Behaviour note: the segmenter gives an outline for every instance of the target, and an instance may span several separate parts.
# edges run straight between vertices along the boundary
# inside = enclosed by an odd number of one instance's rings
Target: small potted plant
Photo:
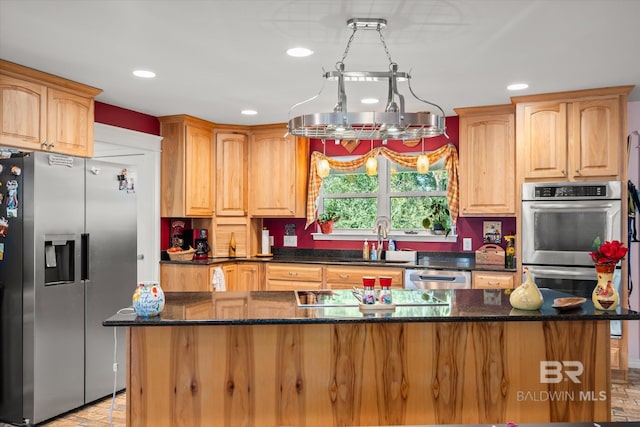
[[[447,235],[451,232],[450,225],[450,214],[446,200],[441,198],[433,198],[433,197],[428,200],[426,216],[423,221],[423,225],[426,229],[430,229],[435,234],[442,234]]]
[[[332,233],[334,223],[339,220],[339,216],[335,212],[327,210],[323,213],[319,215],[316,221],[320,228],[323,234],[328,234]]]

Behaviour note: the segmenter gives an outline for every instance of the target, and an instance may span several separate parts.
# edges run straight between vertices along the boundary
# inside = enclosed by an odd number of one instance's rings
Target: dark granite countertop
[[[116,314],[102,323],[106,326],[136,326],[191,325],[272,324],[373,322],[461,322],[512,321],[621,320],[640,320],[640,314],[634,311],[619,308],[609,312],[595,310],[590,299],[574,310],[561,311],[552,307],[555,298],[571,296],[563,293],[543,288],[544,305],[538,311],[523,311],[512,308],[509,302],[509,293],[505,290],[486,290],[474,289],[452,290],[393,290],[393,297],[396,304],[395,310],[386,311],[362,312],[350,290],[289,291],[217,292],[210,294],[213,306],[213,315],[209,318],[186,320],[172,317],[173,309],[162,313],[157,317],[146,318],[130,314]],[[194,301],[181,294],[167,293],[167,304],[178,304]],[[242,310],[225,310],[225,317],[218,317],[216,307],[218,303],[227,307],[231,304],[239,304]],[[210,296],[206,293],[196,297],[205,302]],[[230,312],[238,317],[228,318]],[[304,302],[308,305],[299,305],[298,301]],[[435,305],[422,305],[429,302]]]
[[[301,249],[284,249],[274,250],[274,257],[218,258],[211,258],[200,261],[172,261],[164,260],[160,263],[196,265],[206,266],[234,262],[260,262],[316,264],[329,265],[345,265],[375,267],[392,267],[418,269],[422,268],[429,269],[473,270],[496,271],[515,272],[515,269],[506,269],[501,265],[481,265],[475,263],[475,252],[418,252],[418,258],[416,263],[395,261],[377,260],[365,260],[361,258],[361,252],[352,250],[323,250]]]

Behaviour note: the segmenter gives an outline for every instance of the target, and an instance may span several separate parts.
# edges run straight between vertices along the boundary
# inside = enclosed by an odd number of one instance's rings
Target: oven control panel
[[[607,197],[607,187],[604,185],[582,185],[578,186],[535,186],[535,197],[537,198],[541,197],[546,198],[579,197]]]

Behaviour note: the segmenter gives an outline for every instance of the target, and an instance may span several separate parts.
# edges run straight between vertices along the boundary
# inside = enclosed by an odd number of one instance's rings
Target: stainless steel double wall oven
[[[550,183],[524,183],[522,191],[522,263],[534,276],[538,286],[555,289],[579,296],[589,298],[597,280],[593,262],[589,254],[593,249],[594,239],[599,237],[602,242],[609,240],[621,240],[622,190],[621,182],[617,181],[610,182]],[[621,276],[619,267],[615,275],[615,285],[619,290]]]

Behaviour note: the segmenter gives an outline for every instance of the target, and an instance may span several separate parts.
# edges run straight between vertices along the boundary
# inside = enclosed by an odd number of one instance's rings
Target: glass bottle
[[[391,283],[391,277],[379,277],[381,288],[378,299],[381,304],[392,304]]]

